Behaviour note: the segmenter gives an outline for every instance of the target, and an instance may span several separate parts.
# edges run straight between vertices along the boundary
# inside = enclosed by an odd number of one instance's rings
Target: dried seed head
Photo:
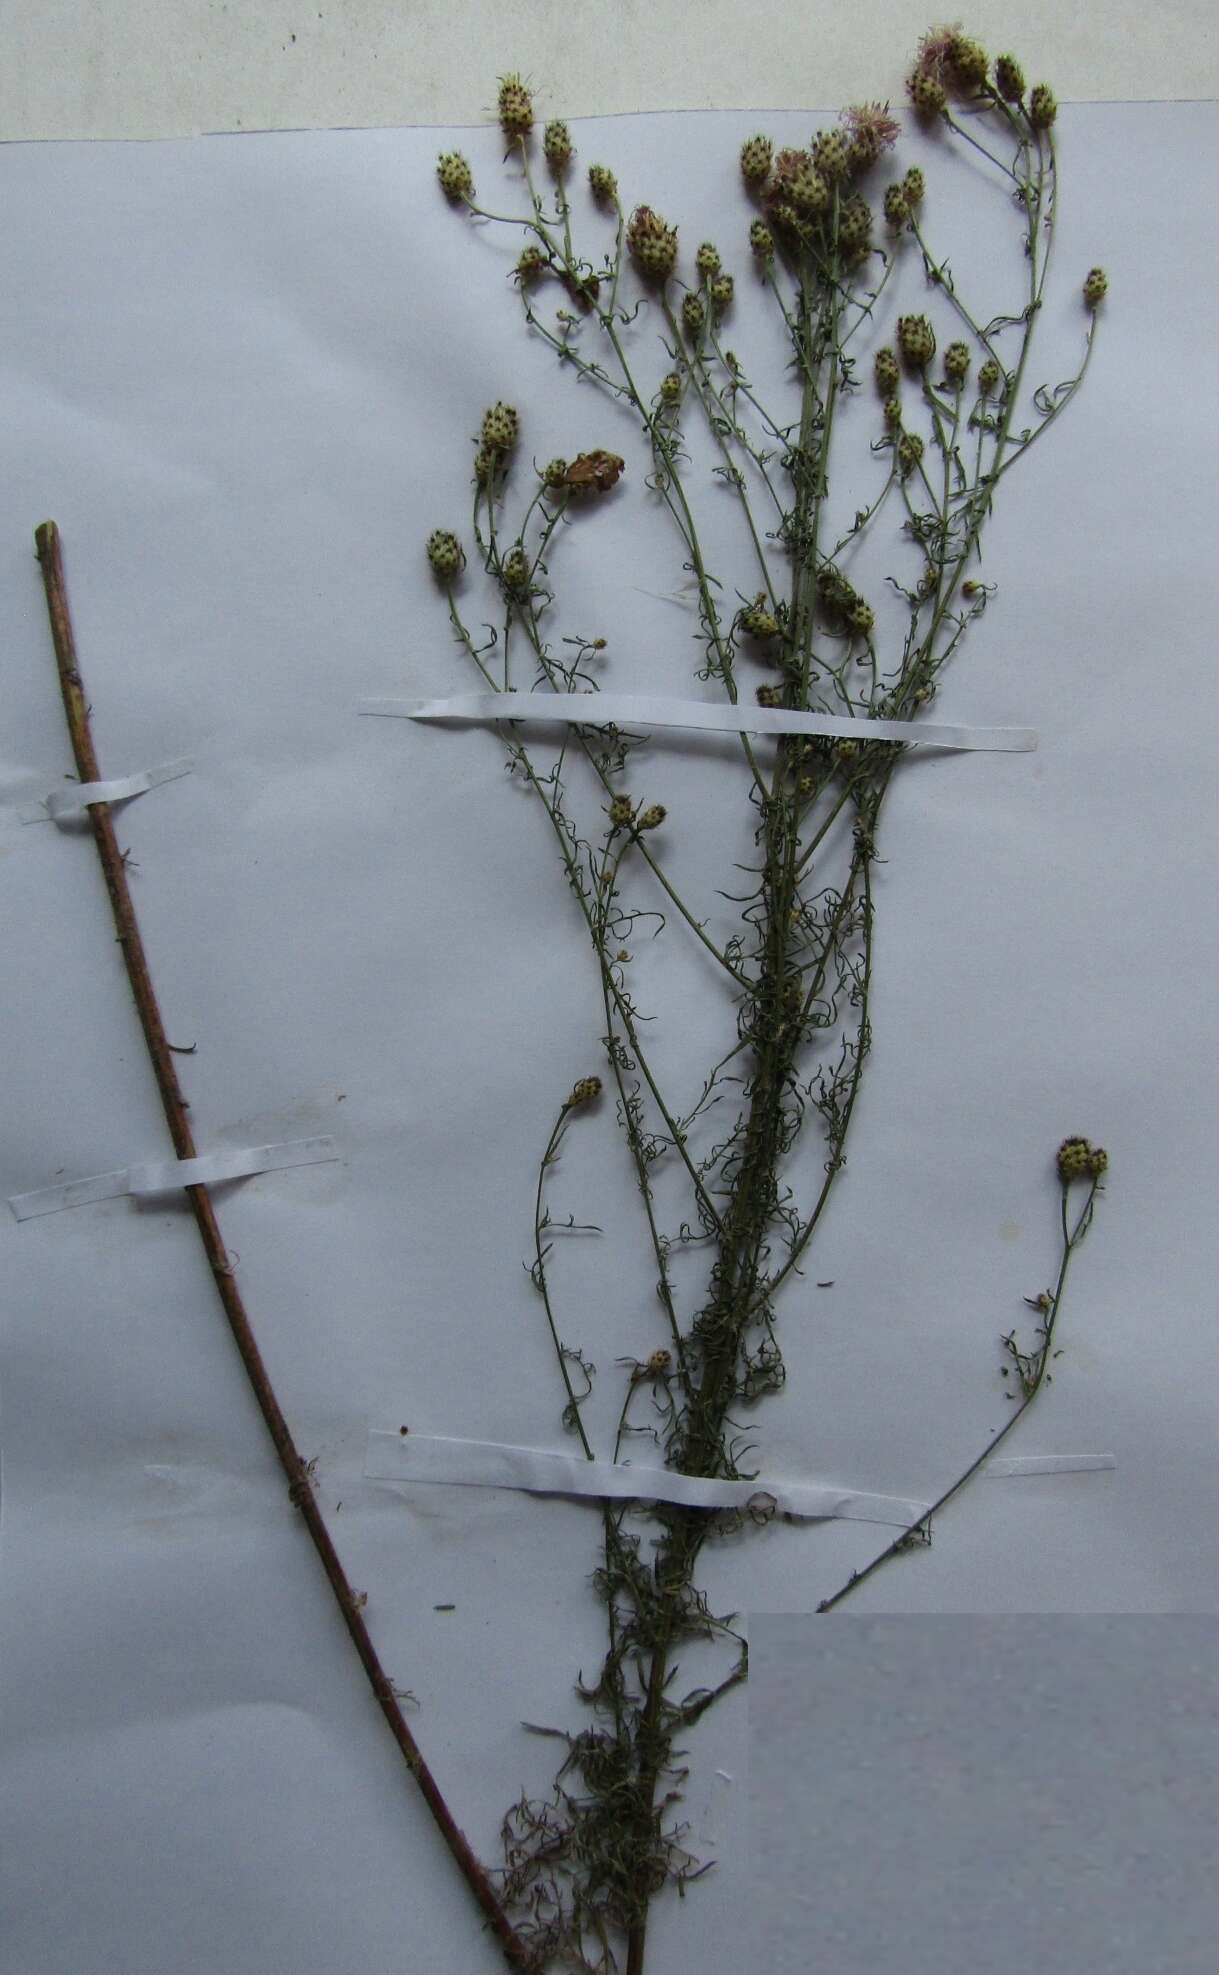
[[[659,1349],[652,1353],[648,1360],[645,1368],[648,1375],[655,1377],[662,1376],[669,1371],[672,1361],[671,1353],[666,1349]]]
[[[470,166],[465,157],[456,151],[439,155],[437,166],[437,176],[442,189],[447,197],[454,201],[473,198],[475,189]]]
[[[547,265],[545,257],[537,246],[531,245],[522,251],[515,270],[516,278],[524,284],[539,277],[544,271]]]
[[[692,340],[696,340],[702,332],[705,322],[706,312],[702,297],[691,290],[684,297],[682,307],[682,325],[687,336]]]
[[[665,820],[667,812],[663,806],[658,804],[652,804],[638,818],[636,828],[640,831],[648,831],[658,828]]]
[[[901,185],[908,207],[912,210],[918,207],[923,201],[925,190],[925,181],[923,172],[917,167],[911,167],[906,173]]]
[[[529,559],[523,550],[519,546],[512,549],[502,563],[502,579],[506,590],[513,596],[518,598],[527,596],[530,590],[531,569]]]
[[[749,237],[752,251],[761,261],[773,258],[775,245],[773,236],[768,226],[761,220],[756,220],[751,224]]]
[[[615,175],[607,166],[595,164],[589,167],[588,180],[592,195],[599,203],[612,204],[617,200],[617,183]]]
[[[907,80],[907,89],[913,107],[920,115],[931,117],[941,115],[947,107],[947,93],[943,84],[935,74],[918,69]]]
[[[663,282],[674,272],[677,255],[677,230],[667,226],[662,217],[646,206],[639,206],[632,215],[627,232],[628,245],[640,273],[647,279]]]
[[[695,262],[698,273],[709,280],[714,278],[720,271],[722,263],[718,249],[709,241],[704,241],[698,248]]]
[[[955,341],[947,347],[944,354],[944,369],[946,380],[958,387],[963,384],[968,374],[970,363],[970,352],[965,342]]]
[[[937,349],[933,328],[927,318],[921,315],[907,315],[899,317],[897,325],[897,340],[902,357],[911,369],[924,369],[932,360]]]
[[[923,457],[924,449],[923,441],[919,435],[904,433],[898,443],[897,454],[899,469],[902,478],[906,478],[918,465]]]
[[[1059,1178],[1065,1186],[1077,1178],[1099,1179],[1108,1168],[1108,1155],[1102,1148],[1094,1147],[1086,1138],[1077,1136],[1064,1140],[1057,1152],[1056,1161]]]
[[[989,397],[998,391],[1002,382],[1002,371],[996,360],[991,357],[983,363],[978,372],[977,381],[980,394],[984,397]]]
[[[816,133],[812,145],[812,155],[815,166],[825,180],[833,183],[846,177],[850,166],[850,141],[843,131],[835,129]]]
[[[450,531],[438,529],[429,534],[426,545],[426,553],[432,569],[439,581],[447,583],[459,573],[465,562],[464,552],[457,536]]]
[[[877,388],[882,397],[889,397],[897,390],[900,376],[896,354],[889,346],[878,351],[874,363],[874,371]]]
[[[531,95],[519,75],[514,73],[500,78],[498,102],[498,118],[504,134],[510,141],[527,138],[533,128],[533,113]]]
[[[609,812],[611,824],[615,829],[625,827],[631,823],[634,813],[634,805],[628,795],[619,794],[612,799]]]
[[[886,221],[895,231],[899,231],[904,227],[910,216],[910,211],[903,186],[899,184],[892,184],[885,191],[883,202],[883,210]]]
[[[758,705],[765,708],[775,709],[783,707],[784,696],[782,687],[775,685],[764,685],[756,688],[756,697]]]
[[[734,295],[734,277],[730,274],[721,272],[711,284],[710,297],[713,309],[717,315],[722,314],[732,303]]]
[[[1002,99],[1010,103],[1017,103],[1022,99],[1026,85],[1023,73],[1015,58],[1009,55],[1000,55],[995,62],[995,86]]]
[[[546,124],[543,136],[543,153],[552,172],[557,178],[568,167],[574,154],[569,128],[565,121],[555,118]]]
[[[679,374],[675,372],[670,372],[662,380],[659,393],[663,404],[670,406],[676,406],[680,402],[682,394],[682,380]]]
[[[1083,297],[1088,308],[1094,310],[1106,296],[1108,287],[1107,275],[1103,269],[1096,267],[1089,271],[1083,286]]]
[[[600,1077],[593,1075],[582,1078],[576,1082],[567,1100],[567,1107],[571,1108],[591,1102],[601,1094],[602,1084]]]
[[[773,150],[771,139],[763,135],[756,135],[743,145],[740,156],[741,171],[748,185],[756,188],[761,186],[770,174]]]
[[[557,457],[549,462],[544,469],[543,480],[546,487],[553,489],[562,488],[566,483],[568,468],[568,462],[563,458]]]
[[[502,401],[498,402],[485,413],[481,430],[481,445],[488,452],[508,452],[515,444],[519,434],[519,418],[515,409]]]
[[[1057,104],[1053,92],[1047,85],[1039,84],[1033,88],[1029,100],[1029,119],[1033,129],[1047,129],[1054,123],[1057,113]]]

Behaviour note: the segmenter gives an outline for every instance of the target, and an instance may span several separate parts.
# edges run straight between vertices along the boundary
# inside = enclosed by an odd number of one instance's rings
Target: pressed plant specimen
[[[498,112],[519,213],[484,206],[464,155],[442,155],[438,183],[456,209],[522,231],[514,277],[526,322],[583,390],[615,407],[615,431],[637,428],[646,500],[667,520],[698,611],[699,681],[740,714],[741,769],[757,860],[733,930],[718,937],[673,881],[663,849],[674,822],[629,787],[641,733],[599,711],[606,639],[558,634],[560,532],[575,513],[632,489],[632,461],[601,443],[528,472],[521,463],[521,415],[501,398],[485,412],[476,442],[470,538],[438,527],[425,545],[457,642],[508,721],[544,710],[549,695],[583,695],[558,754],[544,761],[517,726],[501,726],[510,770],[537,796],[591,941],[604,1062],[563,1100],[538,1170],[532,1275],[550,1328],[564,1389],[563,1421],[588,1458],[617,1458],[645,1415],[670,1471],[706,1479],[742,1479],[743,1415],[784,1383],[776,1326],[779,1295],[815,1239],[841,1169],[872,1038],[875,860],[889,786],[947,666],[992,595],[979,573],[982,535],[1005,477],[1062,413],[1086,372],[1107,280],[1093,268],[1078,291],[1084,339],[1077,372],[1057,387],[1031,389],[1029,367],[1052,260],[1057,180],[1053,92],[953,29],[927,35],[908,81],[911,114],[983,173],[1022,250],[1018,286],[1001,313],[974,307],[935,236],[933,184],[918,164],[892,174],[901,125],[884,104],[856,105],[798,149],[753,136],[739,153],[751,276],[783,330],[787,366],[777,380],[755,373],[725,342],[738,284],[711,240],[682,255],[676,227],[654,205],[623,203],[613,170],[594,163],[577,198],[571,130],[556,119],[536,134],[531,94],[517,75],[501,80]],[[591,1723],[570,1736],[553,1798],[518,1802],[505,1821],[504,1900],[540,1965],[642,1974],[651,1898],[702,1870],[672,1819],[683,1737],[746,1670],[743,1642],[698,1588],[698,1559],[710,1536],[746,1520],[701,1505],[603,1501],[602,1556],[593,1581],[606,1610],[608,1641],[598,1677],[579,1686]],[[595,1448],[584,1420],[592,1368],[562,1337],[549,1274],[547,1175],[574,1115],[611,1098],[640,1196],[662,1320],[654,1351],[630,1364],[613,1447]],[[692,1104],[666,1094],[629,978],[625,944],[648,909],[627,900],[627,884],[645,885],[712,962],[736,1019]],[[1046,1383],[1068,1263],[1090,1225],[1107,1157],[1077,1136],[1058,1149],[1063,1251],[1055,1287],[1029,1300],[1041,1321],[1033,1346],[1002,1340],[1017,1419]],[[693,464],[696,430],[740,524],[733,565],[712,567],[698,505],[709,476]],[[712,1683],[680,1692],[676,1656],[693,1642],[726,1644],[731,1657]],[[498,600],[499,622],[480,643],[462,597],[474,560]],[[685,1247],[706,1251],[711,1265],[693,1309],[676,1283],[675,1256]],[[893,1554],[929,1537],[928,1513],[820,1607],[828,1611]],[[804,1200],[789,1181],[805,1133],[818,1144],[817,1182]],[[673,1176],[688,1203],[675,1228],[660,1187]],[[994,1450],[994,1440],[934,1507],[938,1508]]]

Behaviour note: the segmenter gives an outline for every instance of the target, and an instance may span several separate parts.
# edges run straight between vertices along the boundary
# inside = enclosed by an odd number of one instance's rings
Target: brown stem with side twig
[[[221,1235],[207,1185],[194,1183],[185,1187],[232,1334],[286,1476],[290,1500],[301,1513],[381,1711],[438,1828],[511,1968],[537,1973],[537,1960],[509,1922],[485,1871],[453,1817],[403,1715],[392,1684],[382,1666],[318,1505],[306,1463],[296,1448],[259,1351]],[[183,1161],[197,1156],[187,1111],[158,1008],[108,803],[100,800],[88,808],[124,957],[175,1151]],[[58,528],[49,520],[35,530],[63,700],[77,768],[82,784],[101,780],[71,626]]]

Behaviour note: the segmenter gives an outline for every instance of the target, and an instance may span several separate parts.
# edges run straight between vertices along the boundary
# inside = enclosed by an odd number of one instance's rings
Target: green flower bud
[[[1003,374],[997,361],[992,358],[985,361],[978,371],[977,381],[980,394],[984,397],[994,395],[999,389],[1003,381]]]
[[[1039,84],[1032,90],[1029,100],[1029,119],[1033,129],[1047,129],[1054,123],[1057,113],[1057,103],[1052,91],[1047,85]]]
[[[627,231],[628,246],[640,273],[648,279],[663,282],[673,274],[677,256],[677,230],[667,226],[662,217],[646,206],[640,206],[633,212]]]
[[[569,128],[565,121],[556,119],[546,123],[543,136],[543,153],[552,172],[557,178],[568,167],[574,154]]]
[[[756,220],[751,224],[749,237],[752,251],[760,260],[770,260],[774,254],[774,238],[768,226],[762,220]]]
[[[907,89],[913,107],[919,114],[929,117],[941,115],[947,106],[947,93],[942,82],[932,74],[917,71],[908,78]]]
[[[660,396],[663,404],[670,406],[675,406],[680,403],[682,392],[682,380],[679,374],[672,371],[663,378],[660,387]]]
[[[613,204],[617,198],[617,182],[614,173],[603,165],[595,164],[589,167],[588,182],[594,199],[603,204]]]
[[[567,1100],[568,1109],[594,1101],[601,1093],[602,1083],[600,1078],[594,1075],[582,1078],[576,1082]]]
[[[732,303],[734,295],[734,277],[730,274],[722,273],[711,283],[710,296],[713,309],[717,315],[722,314]]]
[[[429,535],[426,545],[426,553],[434,574],[441,582],[449,582],[460,572],[465,562],[465,556],[460,542],[456,535],[447,530],[437,529]]]
[[[874,372],[878,390],[883,397],[889,397],[897,390],[900,379],[899,367],[895,353],[891,348],[886,347],[877,352],[874,365]]]
[[[454,201],[473,198],[475,189],[470,166],[464,156],[456,151],[439,155],[437,166],[437,175],[442,189],[447,197]]]
[[[918,435],[904,433],[898,444],[897,455],[900,475],[904,479],[918,466],[923,456],[924,448],[923,440]]]
[[[682,324],[685,334],[693,341],[699,337],[704,327],[706,312],[702,298],[692,291],[685,295],[682,306]]]
[[[1108,287],[1107,275],[1103,269],[1098,267],[1090,270],[1083,286],[1083,297],[1088,308],[1094,310],[1106,296]]]
[[[964,383],[970,367],[970,352],[965,342],[955,341],[947,347],[944,354],[944,368],[946,380],[958,387]]]
[[[773,153],[772,142],[767,136],[757,135],[743,145],[740,156],[741,169],[746,182],[753,187],[758,187],[769,177]]]
[[[637,820],[636,827],[638,831],[649,831],[659,827],[665,820],[667,812],[663,806],[658,804],[653,804],[643,811]]]
[[[518,74],[511,74],[500,79],[498,103],[498,117],[505,137],[511,141],[528,137],[533,127],[533,114],[531,96]]]
[[[720,272],[721,260],[718,250],[710,241],[704,241],[698,248],[696,256],[696,267],[700,275],[711,280]]]
[[[484,449],[490,452],[508,452],[515,445],[519,434],[519,418],[515,409],[502,401],[498,401],[484,416],[481,431],[481,442]]]
[[[927,318],[920,315],[907,315],[899,317],[897,325],[897,338],[902,357],[911,369],[922,369],[933,360],[936,348],[934,332]]]
[[[1010,103],[1017,103],[1022,99],[1025,88],[1025,79],[1021,69],[1015,58],[1009,55],[1000,55],[995,62],[995,86],[1002,99]]]

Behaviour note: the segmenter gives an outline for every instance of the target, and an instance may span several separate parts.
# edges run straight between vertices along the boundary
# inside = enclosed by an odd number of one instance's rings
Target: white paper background
[[[1001,1621],[972,1617],[902,1621],[870,1616],[827,1635],[806,1618],[767,1615],[753,1627],[750,1700],[753,1964],[773,1975],[799,1975],[818,1965],[848,1975],[899,1966],[911,1975],[963,1975],[981,1965],[999,1975],[1055,1964],[1085,1975],[1140,1975],[1151,1969],[1201,1975],[1213,1967],[1216,1715],[1215,1622],[1208,1618],[1073,1617],[1053,1620],[1027,1615]]]
[[[463,526],[470,433],[496,396],[522,405],[525,459],[609,444],[632,461],[616,497],[567,533],[555,563],[566,631],[608,635],[606,685],[698,692],[675,559],[649,512],[635,432],[524,337],[504,282],[518,245],[451,216],[430,181],[441,133],[388,131],[6,150],[10,276],[2,366],[10,439],[0,544],[8,620],[1,860],[6,926],[3,1194],[168,1152],[91,843],[15,817],[70,766],[31,536],[39,519],[58,519],[103,774],[191,754],[194,773],[125,807],[119,825],[170,1040],[199,1048],[179,1062],[201,1150],[333,1132],[347,1163],[248,1179],[219,1192],[220,1217],[285,1411],[309,1456],[387,1665],[419,1698],[419,1738],[483,1855],[512,1796],[548,1786],[554,1746],[522,1735],[519,1719],[579,1725],[570,1682],[600,1655],[587,1507],[455,1488],[395,1491],[360,1479],[369,1425],[559,1445],[552,1350],[525,1275],[537,1158],[572,1079],[602,1066],[592,959],[540,810],[504,776],[494,735],[357,718],[360,695],[470,690],[420,553],[432,525]],[[1005,1420],[996,1343],[1054,1266],[1053,1147],[1070,1130],[1107,1144],[1113,1172],[1070,1291],[1055,1382],[1004,1452],[1114,1452],[1113,1472],[976,1482],[938,1522],[935,1545],[878,1574],[848,1610],[1213,1610],[1216,1593],[1213,1360],[1214,604],[1209,487],[1217,424],[1206,381],[1216,262],[1182,188],[1218,134],[1213,107],[1064,112],[1059,291],[1047,314],[1042,375],[1067,376],[1081,336],[1076,280],[1099,259],[1114,285],[1087,391],[1006,485],[986,554],[999,594],[937,700],[937,718],[1039,727],[1039,754],[914,761],[893,791],[880,850],[875,1046],[847,1170],[806,1280],[783,1306],[788,1392],[757,1417],[763,1461],[777,1472],[930,1499]],[[184,1214],[118,1200],[0,1231],[7,1281],[0,1586],[13,1775],[7,1836],[20,1969],[243,1966],[342,1967],[424,1951],[440,1974],[495,1962],[385,1738],[279,1482]],[[572,1126],[550,1205],[607,1230],[554,1256],[563,1333],[601,1366],[598,1425],[617,1412],[619,1355],[645,1356],[661,1339],[633,1187],[607,1106]],[[592,124],[576,140],[697,239],[711,229],[744,277],[733,163],[750,116]],[[702,901],[750,842],[733,742],[669,735],[640,757],[639,792],[668,803],[674,873]],[[879,1547],[866,1525],[773,1529],[705,1557],[713,1608],[809,1610]],[[686,1104],[730,1019],[696,947],[676,929],[634,946],[633,987]],[[655,1932],[670,1966],[717,1965],[732,1899],[733,1858]],[[724,1843],[741,1710],[701,1735],[687,1804],[697,1841]],[[481,184],[502,186],[495,132],[463,137]],[[931,195],[953,247],[949,185]]]

